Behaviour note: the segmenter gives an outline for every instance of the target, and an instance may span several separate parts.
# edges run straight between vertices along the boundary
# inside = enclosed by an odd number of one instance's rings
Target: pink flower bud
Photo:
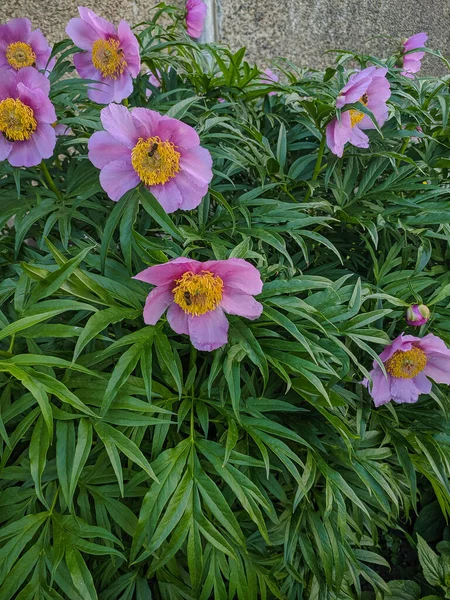
[[[406,316],[406,321],[408,325],[413,326],[420,326],[426,324],[430,317],[430,311],[426,305],[422,304],[413,304],[407,309]]]

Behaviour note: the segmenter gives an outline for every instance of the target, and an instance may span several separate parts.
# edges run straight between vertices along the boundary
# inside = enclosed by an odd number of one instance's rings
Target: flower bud
[[[407,309],[406,316],[406,321],[408,325],[413,326],[420,326],[425,324],[429,320],[430,316],[430,310],[426,305],[422,304],[413,304]]]

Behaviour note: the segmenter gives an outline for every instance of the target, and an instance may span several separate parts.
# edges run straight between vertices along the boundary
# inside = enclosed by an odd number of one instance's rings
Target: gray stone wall
[[[450,0],[337,0],[207,0],[209,12],[204,38],[208,41],[216,40],[228,44],[234,49],[247,45],[249,59],[265,66],[275,58],[283,56],[302,66],[321,68],[332,63],[333,55],[324,53],[329,49],[342,48],[384,56],[397,47],[398,41],[422,30],[429,34],[429,46],[440,50],[445,54],[450,54]],[[0,2],[0,23],[17,16],[29,16],[35,27],[39,26],[51,41],[63,38],[65,25],[70,18],[77,15],[77,6],[84,0],[54,0],[50,2],[23,0]],[[147,19],[151,7],[157,4],[159,0],[92,0],[85,2],[87,6],[116,23],[123,17],[133,23]],[[443,72],[437,59],[426,57],[425,71],[429,73]],[[169,0],[168,3],[183,5],[185,0]]]

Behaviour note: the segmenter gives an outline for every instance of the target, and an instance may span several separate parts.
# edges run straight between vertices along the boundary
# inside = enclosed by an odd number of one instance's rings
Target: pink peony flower
[[[212,351],[226,344],[228,340],[228,321],[224,313],[242,316],[253,321],[261,315],[263,306],[252,297],[261,293],[263,286],[258,269],[243,259],[232,258],[224,260],[201,262],[184,257],[180,257],[166,263],[148,268],[140,273],[134,278],[156,286],[148,295],[144,310],[144,322],[149,325],[155,325],[167,308],[168,323],[176,333],[189,335],[193,346],[199,350]]]
[[[384,364],[387,374],[386,378],[377,362],[373,362],[373,369],[370,373],[372,380],[371,395],[376,407],[385,404],[392,400],[397,403],[413,403],[417,401],[420,394],[427,394],[431,392],[432,384],[428,377],[439,383],[450,384],[450,350],[440,338],[430,333],[422,338],[401,334],[380,354],[380,358]],[[369,383],[366,378],[362,384],[369,388]]]
[[[384,124],[388,116],[388,111],[386,103],[391,94],[389,82],[386,77],[387,68],[369,67],[351,76],[347,84],[341,91],[336,102],[336,107],[341,108],[359,101],[371,111],[380,127]],[[371,120],[363,113],[355,109],[351,109],[341,113],[340,122],[336,117],[327,125],[326,132],[327,145],[333,153],[340,157],[343,155],[344,146],[348,142],[355,146],[362,148],[369,148],[369,140],[367,136],[362,130],[376,128]]]
[[[122,20],[117,29],[109,22],[98,16],[92,11],[83,7],[79,7],[80,18],[72,18],[66,27],[66,31],[76,45],[85,52],[74,54],[74,64],[81,77],[87,79],[95,80],[100,83],[90,85],[88,89],[88,96],[92,101],[102,104],[107,104],[114,101],[119,103],[133,92],[133,83],[132,78],[139,74],[140,68],[139,44],[126,21]]]
[[[56,142],[55,131],[51,124],[57,120],[53,105],[48,97],[50,84],[47,78],[32,67],[23,67],[17,72],[4,69],[0,81],[0,161],[7,159],[12,166],[21,167],[29,167],[37,165],[45,158],[51,158]]]
[[[413,304],[407,309],[406,316],[406,321],[408,325],[413,326],[421,326],[427,323],[430,318],[430,311],[426,305],[420,304]]]
[[[424,47],[428,37],[426,33],[422,32],[412,36],[403,42],[402,53],[402,66],[404,70],[401,74],[411,79],[415,78],[413,74],[418,72],[421,67],[421,61],[426,53],[422,52],[412,52],[409,54],[405,54],[408,52],[415,50],[415,49]]]
[[[156,75],[150,72],[149,81],[149,83],[153,86],[157,88],[161,88],[161,74],[159,70],[157,70]],[[146,91],[146,97],[149,98],[152,94],[153,93],[151,89],[147,88]]]
[[[268,84],[272,83],[276,83],[279,81],[279,77],[270,69],[268,68],[264,70],[265,76],[266,77],[261,77],[261,81]],[[272,96],[277,95],[277,92],[272,91],[267,95]]]
[[[101,120],[105,130],[93,134],[88,143],[89,158],[94,165],[101,169],[100,182],[110,199],[117,201],[128,191],[142,182],[154,195],[168,214],[179,209],[190,210],[198,206],[208,190],[208,185],[212,178],[212,160],[209,152],[201,147],[198,135],[192,127],[176,119],[161,115],[157,112],[144,108],[134,108],[131,112],[123,105],[112,104],[101,110]]]
[[[203,0],[187,0],[186,5],[186,26],[188,35],[194,38],[198,38],[201,36],[203,29],[207,11],[207,7]]]
[[[34,67],[39,70],[45,70],[49,71],[54,67],[55,60],[49,61],[51,53],[51,47],[42,33],[39,29],[32,31],[30,19],[25,18],[19,18],[8,21],[6,24],[0,25],[0,68],[6,68],[13,71],[17,71],[25,67]]]

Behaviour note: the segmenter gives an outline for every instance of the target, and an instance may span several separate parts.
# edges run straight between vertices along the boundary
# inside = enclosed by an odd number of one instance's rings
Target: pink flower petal
[[[440,383],[450,385],[450,356],[439,353],[432,353],[427,355],[427,364],[423,372],[427,376],[434,380],[436,383]]]
[[[29,167],[38,165],[41,162],[42,158],[33,136],[28,140],[24,141],[14,142],[10,153],[8,157],[8,160],[11,165],[17,167]]]
[[[45,159],[50,158],[53,154],[56,143],[56,133],[54,127],[48,123],[39,123],[37,129],[33,134],[32,138],[40,154],[41,159]]]
[[[150,186],[149,189],[164,209],[166,213],[171,214],[182,207],[183,199],[174,179],[172,179],[165,184]]]
[[[148,109],[139,107],[132,109],[131,114],[137,131],[139,131],[139,136],[145,138],[157,136],[161,137],[162,141],[166,141],[166,139],[161,136],[158,130],[159,124],[161,121],[168,118],[155,111]]]
[[[198,146],[201,143],[198,135],[194,128],[176,119],[166,117],[159,120],[156,134],[164,141],[170,141],[182,151],[186,149]]]
[[[96,102],[101,103],[105,103],[113,101],[118,103],[125,99],[129,97],[133,91],[133,81],[131,76],[129,72],[124,72],[118,79],[109,80],[109,89],[105,86],[101,91],[105,98],[110,95],[110,99],[99,102],[99,100],[95,100]]]
[[[396,338],[393,341],[390,345],[386,346],[384,350],[380,353],[380,359],[385,363],[397,350],[406,351],[411,350],[413,346],[416,342],[420,342],[420,338],[414,336],[401,334]],[[374,367],[378,363],[374,362]]]
[[[369,148],[369,140],[366,134],[361,131],[357,125],[351,129],[351,136],[349,141],[353,145],[360,148]]]
[[[31,32],[31,21],[27,18],[16,18],[12,19],[5,24],[0,27],[0,35],[6,42],[6,46],[12,43],[19,41],[27,43]]]
[[[36,56],[36,69],[44,69],[48,67],[48,63],[51,53],[51,48],[46,38],[42,33],[40,29],[36,29],[36,30],[32,32],[29,38],[28,42],[31,46]]]
[[[43,74],[38,72],[35,68],[31,67],[24,67],[19,70],[15,76],[15,82],[17,86],[20,83],[24,84],[27,88],[32,89],[37,89],[44,93],[48,95],[50,91],[50,82]],[[2,80],[5,75],[5,73],[2,73]]]
[[[413,379],[409,379],[390,377],[390,389],[393,401],[397,403],[413,403],[417,402],[420,393],[418,389],[415,384]]]
[[[263,309],[262,304],[255,300],[252,295],[224,286],[222,299],[220,303],[221,308],[227,313],[242,316],[248,319],[254,320],[260,317]]]
[[[167,319],[169,324],[172,329],[176,333],[180,335],[185,334],[189,334],[188,319],[188,315],[182,310],[180,306],[173,302],[169,307],[167,314]]]
[[[390,377],[386,378],[378,365],[370,372],[372,380],[372,387],[370,391],[373,401],[376,407],[378,407],[387,403],[391,401],[390,382]],[[366,387],[368,384],[366,381]]]
[[[191,210],[197,207],[201,202],[203,198],[207,193],[208,189],[208,184],[199,181],[189,176],[186,172],[180,171],[173,180],[173,182],[176,186],[181,196],[181,200],[179,208],[183,210]]]
[[[230,258],[226,260],[216,261],[208,261],[203,264],[202,268],[220,276],[227,288],[233,288],[241,291],[247,294],[256,295],[262,292],[263,285],[259,270],[250,263],[243,259],[237,258]]]
[[[104,166],[100,172],[100,183],[110,199],[117,202],[126,192],[135,187],[140,183],[140,179],[135,172],[131,164],[131,160],[126,161],[113,161]]]
[[[79,13],[81,18],[85,23],[90,25],[99,35],[96,38],[101,37],[106,40],[109,37],[116,37],[117,32],[113,24],[103,18],[99,16],[93,11],[87,8],[83,7],[78,7]]]
[[[125,106],[116,104],[111,104],[101,110],[101,119],[103,126],[112,136],[114,138],[122,143],[128,148],[132,149],[136,144],[140,136],[137,130],[131,114]]]
[[[326,135],[327,145],[331,151],[333,153],[339,157],[342,157],[345,144],[350,140],[351,134],[351,124],[349,111],[348,111],[341,114],[340,123],[337,118],[332,120],[326,127]]]
[[[180,278],[184,272],[191,271],[195,273],[200,270],[203,265],[201,262],[185,257],[179,257],[166,263],[153,266],[146,269],[135,276],[134,278],[157,286],[174,285],[175,280]]]
[[[203,30],[204,24],[205,19],[207,11],[207,7],[203,0],[187,0],[186,5],[187,12],[186,19],[187,32],[191,37],[196,38],[200,37]]]
[[[129,25],[126,21],[122,20],[119,24],[118,29],[118,37],[120,42],[120,46],[124,54],[124,57],[127,63],[127,69],[132,76],[136,78],[139,73],[141,64],[140,57],[139,44]]]
[[[428,39],[428,35],[424,32],[422,32],[412,36],[406,40],[404,44],[404,48],[405,52],[419,48],[423,47]]]
[[[222,309],[219,307],[214,310],[199,316],[188,316],[188,320],[189,334],[193,345],[196,349],[206,351],[212,351],[226,344],[228,340],[228,330],[229,326],[228,321]]]
[[[14,145],[10,142],[0,133],[0,161],[6,160],[8,157],[10,153],[13,146]]]
[[[112,161],[125,161],[130,158],[130,150],[120,142],[115,139],[106,131],[98,131],[93,134],[89,140],[88,145],[88,158],[96,167],[101,169],[107,164]]]
[[[144,317],[144,322],[148,325],[155,325],[168,307],[172,304],[173,300],[172,286],[160,286],[162,287],[157,287],[152,290],[147,297],[143,313]]]
[[[94,66],[92,62],[92,54],[89,52],[83,52],[74,54],[73,59],[74,64],[77,71],[81,78],[86,79],[100,79],[101,75]]]
[[[208,150],[200,146],[195,147],[184,150],[180,158],[180,166],[184,173],[185,172],[195,181],[197,186],[201,183],[205,184],[209,184],[213,177],[212,168],[212,159]]]
[[[83,50],[91,50],[94,42],[100,38],[98,33],[90,24],[79,18],[72,18],[67,25],[65,30],[67,34],[73,41],[76,46]]]
[[[420,394],[428,394],[430,393],[432,388],[432,384],[431,382],[427,377],[424,371],[423,371],[417,375],[413,380],[415,385],[419,391]]]
[[[427,354],[437,352],[450,357],[450,350],[442,339],[435,335],[430,333],[422,338],[414,338],[414,341],[418,341],[417,346],[419,347]],[[404,336],[405,339],[408,336]]]
[[[34,116],[38,122],[53,124],[57,119],[55,109],[53,105],[46,94],[39,89],[30,89],[21,83],[18,83],[17,88],[19,94],[19,98],[27,105],[33,109]]]

